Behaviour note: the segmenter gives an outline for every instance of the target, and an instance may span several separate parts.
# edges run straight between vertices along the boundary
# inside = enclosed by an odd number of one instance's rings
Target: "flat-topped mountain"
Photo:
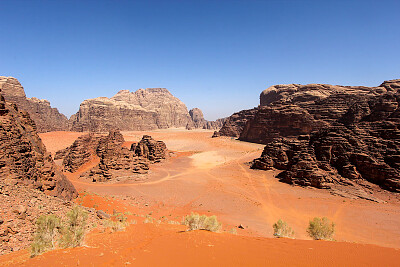
[[[29,98],[26,97],[24,89],[18,80],[12,77],[0,76],[0,88],[4,97],[8,102],[12,102],[18,105],[19,109],[27,111],[35,123],[38,132],[59,131],[64,131],[69,129],[69,125],[67,117],[59,112],[56,108],[52,108],[49,101],[45,100],[41,100],[35,97]]]
[[[73,131],[90,131],[103,132],[112,129],[116,129],[128,131],[131,130],[149,130],[174,127],[185,127],[191,120],[187,108],[184,103],[174,96],[166,88],[149,88],[145,89],[140,89],[134,92],[126,90],[121,90],[114,96],[110,98],[102,97],[86,100],[81,103],[79,111],[70,118]]]

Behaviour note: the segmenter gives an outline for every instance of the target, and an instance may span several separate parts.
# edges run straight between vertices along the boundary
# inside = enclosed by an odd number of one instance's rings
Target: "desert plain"
[[[120,232],[93,230],[87,235],[83,246],[77,248],[59,249],[31,258],[27,249],[0,256],[0,265],[43,266],[114,266],[203,266],[207,265],[218,266],[322,266],[396,266],[400,259],[400,206],[398,197],[383,190],[376,193],[380,203],[362,199],[352,199],[333,195],[326,190],[295,186],[280,182],[275,176],[277,171],[250,170],[249,163],[261,154],[264,145],[240,141],[227,137],[212,138],[213,131],[206,130],[190,130],[176,128],[166,130],[122,132],[126,146],[139,141],[143,135],[150,135],[157,140],[163,140],[171,153],[167,159],[160,163],[152,165],[148,174],[111,183],[95,183],[78,177],[96,164],[98,159],[94,158],[74,173],[64,172],[80,194],[75,203],[110,213],[116,210],[129,214],[128,218],[137,222]],[[222,225],[221,234],[205,231],[185,231],[187,227],[177,224],[191,212],[217,216]],[[312,241],[306,232],[309,219],[326,216],[336,224],[335,241]],[[49,132],[39,134],[48,151],[52,153],[69,146],[84,132]],[[279,218],[284,220],[295,230],[295,239],[273,238],[273,225]],[[150,222],[145,223],[145,217],[155,218]]]

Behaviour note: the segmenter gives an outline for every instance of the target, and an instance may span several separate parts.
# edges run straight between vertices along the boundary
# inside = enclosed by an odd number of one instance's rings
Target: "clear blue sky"
[[[76,112],[82,100],[102,96],[110,97],[123,88],[133,91],[139,88],[156,87],[166,87],[190,108],[197,107],[202,109],[207,119],[215,119],[243,109],[251,108],[258,105],[260,92],[271,85],[283,83],[321,83],[375,86],[388,79],[400,78],[400,1],[353,1],[349,0],[325,1],[258,1],[254,0],[232,1],[215,0],[209,1],[99,1],[38,1],[0,0],[0,75],[17,77],[21,82],[28,96],[49,99],[52,105],[68,116]]]

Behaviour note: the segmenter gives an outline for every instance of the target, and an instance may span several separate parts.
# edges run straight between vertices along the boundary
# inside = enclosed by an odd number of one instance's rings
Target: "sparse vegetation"
[[[31,256],[33,257],[55,248],[57,240],[59,229],[61,225],[61,221],[59,217],[55,215],[51,214],[52,215],[43,215],[38,218],[36,222],[37,228],[33,241],[31,245]]]
[[[112,215],[110,219],[105,222],[105,226],[111,228],[112,232],[121,231],[125,230],[125,229],[128,224],[127,217],[123,214],[119,212],[114,211],[114,215]]]
[[[306,232],[310,235],[309,236],[316,240],[333,240],[333,236],[335,232],[335,224],[328,219],[328,218],[324,217],[322,218],[316,217],[311,221],[309,222],[309,226]]]
[[[196,213],[192,213],[191,215],[187,215],[184,219],[183,224],[187,226],[188,226],[188,231],[195,230],[206,230],[214,232],[219,232],[221,229],[222,225],[218,221],[216,216],[214,215],[212,216],[200,215]]]
[[[273,223],[274,235],[274,236],[279,237],[293,238],[294,236],[294,232],[291,227],[290,228],[286,222],[279,219],[274,225]]]
[[[66,214],[67,218],[67,222],[62,222],[58,216],[53,214],[40,216],[37,220],[36,223],[37,228],[35,233],[33,242],[31,244],[31,256],[33,257],[58,247],[75,247],[80,245],[83,240],[85,232],[86,222],[88,215],[86,211],[79,207],[75,207]]]
[[[76,206],[71,210],[67,214],[67,221],[61,229],[62,235],[60,242],[60,245],[65,248],[68,247],[76,247],[80,245],[83,239],[85,233],[86,221],[88,216],[87,212],[80,207]]]

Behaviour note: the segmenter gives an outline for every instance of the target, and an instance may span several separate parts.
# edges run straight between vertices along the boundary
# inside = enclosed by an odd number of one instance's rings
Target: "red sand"
[[[323,190],[296,187],[281,183],[273,176],[277,173],[251,170],[246,163],[260,155],[263,146],[224,138],[210,138],[213,132],[207,131],[166,130],[150,132],[129,132],[123,133],[127,143],[140,140],[142,134],[150,134],[155,139],[165,141],[170,150],[179,151],[178,155],[160,164],[153,165],[145,182],[109,184],[95,184],[78,180],[79,173],[67,175],[77,188],[105,196],[128,196],[128,200],[121,200],[113,204],[99,196],[87,195],[82,204],[111,212],[112,209],[140,214],[152,213],[154,218],[165,216],[181,220],[182,216],[193,211],[209,214],[216,214],[221,221],[226,231],[240,224],[246,226],[245,230],[237,229],[238,235],[224,233],[216,234],[203,231],[181,232],[182,226],[163,224],[141,224],[141,217],[135,218],[139,223],[128,228],[126,232],[116,233],[91,233],[87,240],[87,247],[49,252],[27,261],[27,265],[91,265],[124,265],[135,264],[139,266],[189,265],[202,266],[209,264],[213,266],[318,265],[398,265],[400,251],[392,248],[400,248],[400,205],[397,198],[390,198],[390,194],[379,195],[389,203],[376,203],[364,200],[353,200],[331,195]],[[327,216],[337,224],[336,241],[374,244],[391,248],[340,242],[326,242],[297,239],[309,239],[305,230],[309,220],[316,216]],[[71,144],[81,133],[57,133],[40,134],[48,150],[54,152]],[[272,224],[281,218],[294,228],[297,240],[272,239]],[[6,258],[19,262],[26,260],[27,255],[20,252],[0,257],[0,263],[9,262]],[[79,170],[84,171],[97,163],[94,159]]]

